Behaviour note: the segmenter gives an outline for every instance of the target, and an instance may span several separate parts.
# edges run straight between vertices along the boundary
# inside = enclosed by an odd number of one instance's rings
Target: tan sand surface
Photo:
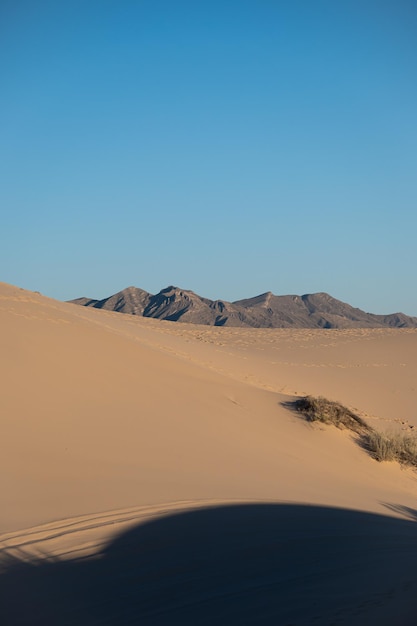
[[[324,395],[354,408],[378,428],[416,429],[417,330],[313,330],[212,328],[151,320],[62,303],[0,283],[0,356],[2,453],[0,457],[0,533],[5,585],[30,584],[36,562],[39,580],[61,579],[90,580],[94,559],[81,559],[87,555],[99,555],[109,569],[104,588],[117,570],[117,593],[132,584],[119,582],[123,560],[119,542],[126,541],[131,553],[145,535],[154,547],[156,532],[162,545],[181,545],[196,524],[206,545],[198,568],[183,546],[184,561],[178,565],[178,554],[162,558],[161,547],[151,554],[158,574],[135,573],[146,586],[155,574],[163,587],[154,582],[140,601],[121,606],[113,599],[114,616],[105,621],[93,589],[88,601],[55,595],[50,603],[42,588],[22,602],[7,591],[7,624],[55,624],[60,610],[76,607],[65,623],[73,624],[133,623],[137,614],[143,624],[233,623],[369,623],[369,615],[383,623],[411,624],[410,598],[416,597],[417,585],[410,559],[415,540],[416,473],[397,464],[375,462],[346,431],[307,424],[282,404],[300,394]],[[235,563],[221,589],[205,578],[214,566],[201,567],[219,548],[227,552],[238,517],[246,530],[229,556]],[[284,562],[291,561],[288,545],[295,547],[296,572],[287,567],[261,577],[270,556],[276,565],[285,543]],[[304,565],[306,579],[302,582],[302,552],[314,539],[318,524],[327,530],[320,537],[322,565],[319,550]],[[289,586],[294,575],[304,591],[302,603],[287,588],[286,601],[274,602],[277,586]],[[346,590],[327,601],[332,567]],[[255,559],[260,569],[246,571],[239,586],[236,574],[244,560],[246,564]],[[362,586],[354,592],[351,572],[360,567]],[[240,613],[242,595],[250,587],[252,602]],[[394,554],[397,569],[403,564],[401,575],[394,578],[388,565]],[[38,621],[33,617],[32,602],[42,605]],[[401,599],[401,621],[386,621],[397,612]],[[310,585],[312,579],[322,580],[320,589]],[[195,579],[207,581],[193,591]],[[196,620],[197,604],[205,607]],[[355,547],[360,535],[360,558]],[[265,544],[258,543],[266,528]]]

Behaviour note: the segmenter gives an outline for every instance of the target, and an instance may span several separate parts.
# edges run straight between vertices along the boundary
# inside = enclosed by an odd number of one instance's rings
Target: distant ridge
[[[107,298],[99,300],[84,297],[69,301],[74,304],[164,320],[206,325],[264,328],[375,328],[381,327],[406,328],[417,328],[417,317],[411,317],[399,312],[387,315],[378,315],[362,311],[334,298],[326,293],[276,296],[271,291],[252,298],[231,302],[207,299],[191,291],[172,286],[168,286],[155,295],[149,293],[137,287],[131,286]]]

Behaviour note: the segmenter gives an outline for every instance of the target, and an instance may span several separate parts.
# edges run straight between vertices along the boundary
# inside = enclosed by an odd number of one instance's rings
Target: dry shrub
[[[397,461],[403,464],[417,467],[417,438],[414,434],[404,433],[391,433],[387,434],[376,431],[372,431],[366,435],[365,445],[374,458],[379,461]]]
[[[340,428],[346,428],[359,435],[358,442],[378,461],[396,461],[402,464],[417,467],[417,435],[409,433],[382,433],[373,429],[360,417],[339,403],[320,397],[307,396],[298,399],[292,404],[293,408],[302,413],[308,421],[317,421],[327,424],[332,424]]]
[[[323,397],[306,396],[295,401],[294,405],[297,411],[302,412],[308,421],[319,421],[328,424],[332,424],[342,429],[346,428],[359,434],[370,431],[370,428],[363,419],[339,403],[329,400]]]

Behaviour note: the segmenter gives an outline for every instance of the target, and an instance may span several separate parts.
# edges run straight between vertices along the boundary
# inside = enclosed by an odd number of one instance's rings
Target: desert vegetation
[[[376,431],[371,431],[366,438],[366,444],[368,449],[377,461],[397,461],[403,464],[417,467],[417,436],[413,434],[403,433],[393,433],[387,434]]]
[[[346,407],[336,402],[327,399],[321,396],[317,397],[309,396],[298,398],[295,402],[295,408],[303,414],[307,420],[312,422],[319,421],[328,424],[332,424],[340,428],[346,428],[356,433],[361,434],[371,430],[365,421]]]
[[[408,432],[384,433],[372,428],[359,416],[341,404],[322,397],[305,396],[296,400],[293,404],[294,408],[304,416],[310,422],[320,422],[325,424],[334,425],[341,429],[345,428],[357,434],[359,443],[378,461],[396,461],[402,464],[417,468],[417,435]]]

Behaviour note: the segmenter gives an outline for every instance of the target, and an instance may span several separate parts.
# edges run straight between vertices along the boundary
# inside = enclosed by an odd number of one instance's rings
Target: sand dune
[[[1,494],[0,539],[3,557],[3,589],[30,586],[35,565],[40,579],[37,597],[40,612],[35,619],[30,594],[4,597],[5,624],[56,624],[60,610],[74,610],[64,623],[74,624],[131,623],[135,614],[146,624],[207,623],[288,623],[372,623],[370,616],[377,616],[381,623],[410,624],[411,598],[415,597],[416,581],[407,555],[415,542],[415,521],[400,520],[414,509],[417,495],[416,473],[392,463],[377,464],[345,431],[308,425],[282,405],[297,394],[322,394],[348,405],[380,428],[417,428],[416,397],[417,363],[417,331],[396,329],[312,330],[212,328],[121,315],[56,301],[1,283],[0,292],[2,454],[0,458]],[[105,573],[86,599],[79,588],[76,597],[57,591],[51,604],[43,586],[52,577],[67,586],[96,574],[94,555],[105,563]],[[211,545],[227,547],[240,518],[247,530],[234,541],[232,564],[222,580],[213,586],[214,560],[206,567]],[[201,528],[202,560],[195,563],[186,550],[170,553],[172,537],[178,542],[176,519],[186,520],[180,536],[187,538],[190,528]],[[155,570],[144,565],[142,547],[124,579],[120,546],[127,536],[129,546],[145,542]],[[97,596],[101,583],[108,586],[112,571],[118,573],[107,621]],[[277,608],[272,591],[283,579],[288,590],[293,576],[304,603],[296,601],[294,587]],[[305,544],[314,541],[318,518],[324,529],[319,550],[303,557]],[[297,573],[277,565],[281,554],[290,563],[290,546],[294,546]],[[325,600],[326,593],[335,594],[331,581],[335,567],[345,594]],[[352,572],[355,568],[371,579],[359,594]],[[397,570],[405,562],[401,576],[391,576],[388,561],[395,552]],[[364,528],[359,553],[348,548],[357,545],[357,533],[349,528]],[[122,612],[119,602],[125,588],[129,599]],[[273,570],[261,576],[270,553]],[[400,602],[403,609],[399,620],[391,620]],[[133,583],[142,589],[133,602]],[[213,552],[217,565],[223,567],[219,552]],[[265,529],[269,529],[263,545],[258,541]],[[193,552],[199,540],[192,536]],[[313,597],[317,621],[313,622]]]

